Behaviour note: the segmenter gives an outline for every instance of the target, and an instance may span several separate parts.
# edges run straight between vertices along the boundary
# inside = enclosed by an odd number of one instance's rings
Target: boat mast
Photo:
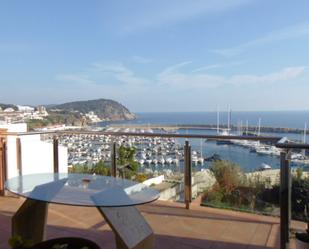
[[[258,136],[260,136],[261,128],[261,118],[259,118],[258,125]]]
[[[243,135],[243,130],[242,132],[243,128],[243,121],[241,119],[240,124],[240,135]]]
[[[219,134],[220,130],[220,123],[219,125],[220,122],[219,109],[218,105],[217,108],[217,134]]]
[[[305,122],[304,128],[303,143],[306,144],[306,137],[307,127],[307,123]],[[302,153],[303,151],[303,156],[306,156],[306,151],[304,148],[303,150]]]
[[[228,133],[230,133],[230,127],[231,119],[230,121],[231,115],[231,109],[229,104],[228,107]]]
[[[305,145],[306,141],[306,134],[307,128],[307,124],[305,121],[304,131],[303,142]]]
[[[246,120],[246,135],[248,135],[248,120]]]
[[[203,142],[201,138],[200,141],[200,146],[201,154],[201,158],[203,158]]]

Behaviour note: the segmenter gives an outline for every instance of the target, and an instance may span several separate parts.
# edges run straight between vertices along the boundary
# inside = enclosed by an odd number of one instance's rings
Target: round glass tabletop
[[[36,174],[19,176],[7,180],[5,185],[8,190],[16,194],[27,198],[52,203],[81,206],[112,207],[116,207],[138,205],[148,203],[156,200],[160,197],[158,191],[143,184],[124,179],[97,175],[58,173],[46,173],[44,174]]]

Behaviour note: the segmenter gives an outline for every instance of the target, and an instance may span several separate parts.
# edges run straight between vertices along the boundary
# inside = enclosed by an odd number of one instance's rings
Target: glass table
[[[53,203],[66,205],[79,206],[96,207],[105,219],[115,233],[117,248],[153,248],[153,232],[151,228],[135,206],[155,201],[159,198],[159,192],[145,185],[124,179],[98,175],[78,174],[56,173],[25,175],[9,179],[5,185],[7,190],[27,199],[13,217],[12,220],[12,231],[13,235],[19,235],[23,238],[32,240],[35,243],[41,242],[44,238],[44,231],[47,215],[48,204]]]

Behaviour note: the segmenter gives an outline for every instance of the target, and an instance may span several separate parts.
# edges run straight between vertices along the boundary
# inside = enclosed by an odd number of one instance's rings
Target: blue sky
[[[0,102],[31,105],[61,103],[69,101],[102,98],[109,98],[121,102],[134,112],[175,111],[213,111],[218,106],[224,110],[229,103],[234,110],[309,110],[309,0],[290,1],[268,0],[121,0],[106,1],[57,0],[49,1],[31,0],[25,1],[5,0],[0,2]]]

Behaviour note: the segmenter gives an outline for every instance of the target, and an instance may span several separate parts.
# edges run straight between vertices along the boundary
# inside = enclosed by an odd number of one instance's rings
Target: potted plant
[[[9,244],[12,249],[100,249],[100,247],[95,243],[94,242],[87,239],[75,237],[69,237],[57,238],[48,240],[35,244],[31,243],[31,241],[22,239],[21,236],[14,236],[9,240]]]
[[[295,234],[296,238],[296,248],[299,249],[308,249],[309,247],[309,235],[308,231],[304,233],[297,233]]]
[[[26,240],[22,239],[22,237],[18,235],[14,235],[16,236],[11,237],[8,242],[10,247],[13,249],[28,249],[32,248],[33,244],[34,243],[30,240]]]
[[[308,207],[308,201],[307,201],[305,209],[305,215],[307,222],[307,228],[305,232],[298,232],[295,234],[296,240],[296,248],[299,249],[309,249],[309,226],[308,211],[307,213]]]

